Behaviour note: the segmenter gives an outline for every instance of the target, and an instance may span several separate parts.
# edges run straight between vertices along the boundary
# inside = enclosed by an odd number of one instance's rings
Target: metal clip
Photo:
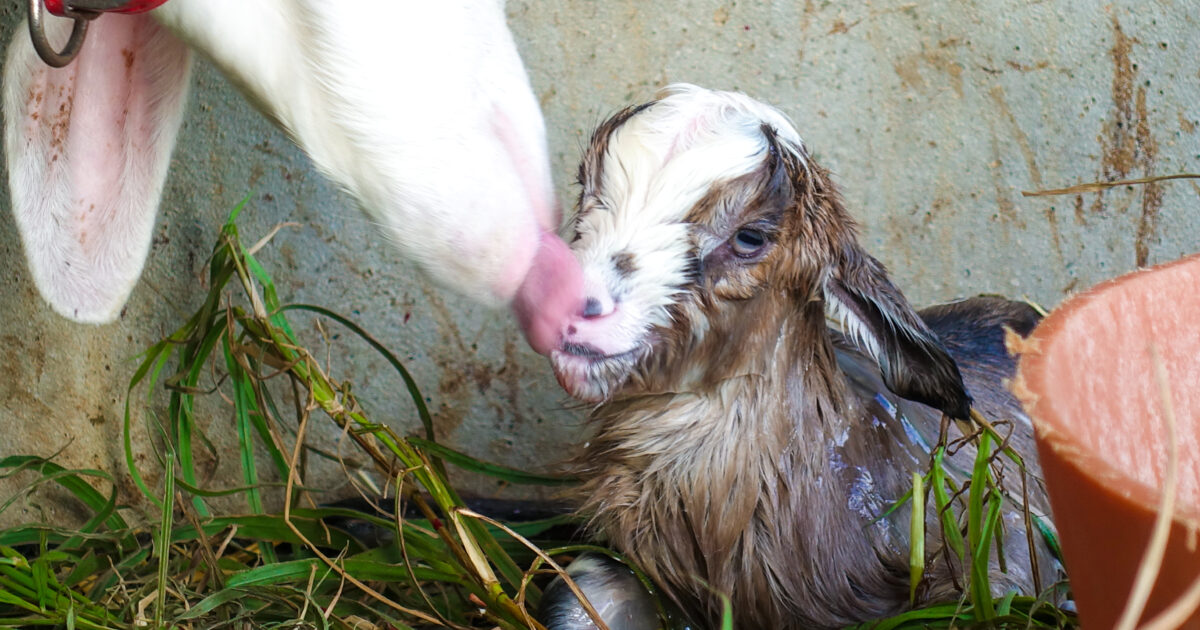
[[[59,68],[66,66],[75,58],[82,46],[90,20],[95,18],[100,14],[92,11],[74,10],[66,11],[66,16],[73,19],[74,23],[70,37],[66,45],[61,52],[55,50],[46,37],[44,26],[45,11],[42,0],[29,0],[29,17],[28,21],[31,40],[36,51],[44,62],[52,67]]]

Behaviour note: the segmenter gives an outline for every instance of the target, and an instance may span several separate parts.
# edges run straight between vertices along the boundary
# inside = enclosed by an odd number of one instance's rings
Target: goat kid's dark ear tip
[[[972,400],[960,383],[953,385],[945,384],[935,389],[928,389],[929,382],[922,382],[923,389],[914,389],[910,387],[900,387],[889,384],[889,388],[902,397],[922,403],[940,411],[955,420],[969,421],[971,416]]]
[[[938,406],[942,412],[956,420],[969,421],[971,416],[971,410],[973,403],[971,396],[967,393],[961,374],[956,364],[947,355],[950,365],[941,396],[941,402]]]
[[[969,421],[971,417],[972,401],[968,396],[962,399],[953,401],[941,410],[953,420]]]

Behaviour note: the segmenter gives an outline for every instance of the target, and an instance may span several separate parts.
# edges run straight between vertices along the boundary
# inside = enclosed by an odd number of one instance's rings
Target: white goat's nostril
[[[593,297],[586,298],[583,314],[584,318],[596,318],[603,315],[603,306],[600,300]]]

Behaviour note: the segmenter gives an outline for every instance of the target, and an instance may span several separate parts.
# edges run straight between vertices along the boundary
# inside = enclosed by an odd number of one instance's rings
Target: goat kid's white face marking
[[[591,300],[588,313],[567,330],[562,348],[551,355],[561,385],[578,398],[595,402],[609,397],[652,350],[657,340],[656,330],[672,326],[671,306],[684,310],[697,308],[690,297],[698,263],[727,242],[739,225],[710,225],[687,222],[688,215],[713,187],[760,169],[770,149],[763,127],[771,127],[783,143],[803,147],[793,127],[780,112],[740,94],[717,92],[680,84],[666,89],[661,99],[641,110],[595,143],[606,143],[603,154],[589,164],[600,168],[600,176],[585,170],[576,226],[578,236],[572,247],[583,268],[585,295]],[[693,337],[703,337],[703,317],[690,317]]]

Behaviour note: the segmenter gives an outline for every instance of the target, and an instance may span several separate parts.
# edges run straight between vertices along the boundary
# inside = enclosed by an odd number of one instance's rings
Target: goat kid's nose
[[[582,314],[585,319],[598,319],[604,317],[613,313],[615,309],[615,301],[607,296],[603,298],[592,296],[587,296]]]

